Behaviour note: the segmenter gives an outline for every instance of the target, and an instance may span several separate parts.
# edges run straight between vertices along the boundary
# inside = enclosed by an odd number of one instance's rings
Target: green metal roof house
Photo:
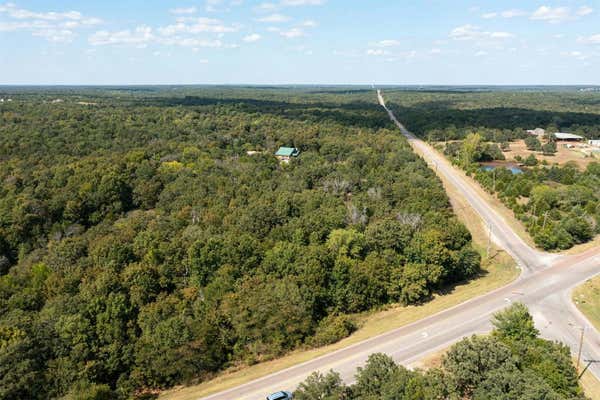
[[[287,157],[285,158],[293,157],[297,157],[300,153],[298,149],[294,147],[280,147],[275,154],[276,157]]]

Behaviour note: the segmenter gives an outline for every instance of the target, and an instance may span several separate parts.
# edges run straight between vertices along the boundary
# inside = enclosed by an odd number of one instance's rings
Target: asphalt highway
[[[464,196],[491,231],[491,239],[515,258],[522,271],[521,276],[509,285],[408,325],[236,387],[204,398],[208,400],[253,400],[264,399],[267,394],[280,390],[293,390],[313,371],[327,372],[331,369],[336,370],[346,382],[352,382],[356,368],[364,363],[369,354],[377,352],[387,353],[400,363],[407,365],[439,349],[444,348],[466,336],[491,330],[490,316],[516,300],[528,305],[536,322],[536,326],[544,337],[566,343],[572,349],[573,355],[577,353],[581,329],[585,330],[582,359],[600,359],[600,335],[570,301],[570,290],[575,286],[600,273],[600,249],[595,248],[577,255],[560,255],[545,253],[531,247],[516,234],[502,216],[497,213],[474,188],[473,183],[460,171],[448,163],[446,159],[424,142],[412,135],[386,106],[382,93],[378,91],[378,101],[417,153]],[[589,370],[600,378],[600,364],[594,364]]]

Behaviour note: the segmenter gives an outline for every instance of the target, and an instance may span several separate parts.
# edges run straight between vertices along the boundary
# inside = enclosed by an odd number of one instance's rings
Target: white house
[[[545,130],[541,128],[536,128],[532,130],[527,130],[526,132],[530,135],[541,137],[545,135]]]

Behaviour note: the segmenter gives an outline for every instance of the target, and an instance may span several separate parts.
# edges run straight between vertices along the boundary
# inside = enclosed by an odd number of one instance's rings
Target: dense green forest
[[[317,346],[339,340],[356,328],[348,315],[394,302],[406,304],[426,301],[434,291],[477,275],[480,257],[472,248],[470,234],[454,217],[440,182],[393,128],[370,91],[301,90],[242,88],[136,88],[5,89],[0,97],[12,99],[0,105],[0,399],[95,398],[126,398],[178,383],[205,379],[228,366],[265,360],[300,346]],[[288,164],[280,164],[273,154],[279,146],[297,146],[302,153]]]
[[[389,356],[382,354],[372,354],[364,367],[358,368],[353,385],[345,385],[334,370],[326,374],[313,373],[301,384],[294,394],[296,400],[435,400],[439,399],[506,400],[565,400],[586,399],[578,382],[576,371],[572,364],[569,349],[562,344],[541,339],[525,306],[518,302],[509,308],[496,314],[493,319],[495,328],[489,336],[473,336],[462,340],[451,347],[443,357],[441,366],[427,370],[409,370],[393,361]]]
[[[591,139],[600,137],[600,94],[592,92],[514,92],[448,93],[392,92],[385,94],[397,115],[410,129],[427,140],[448,142],[442,149],[451,160],[471,174],[485,189],[499,197],[524,224],[538,246],[546,250],[567,249],[577,244],[587,242],[600,232],[600,193],[597,189],[600,185],[600,163],[591,163],[583,171],[573,164],[555,165],[539,162],[533,154],[526,159],[517,161],[525,165],[523,173],[515,174],[504,168],[485,170],[480,168],[480,162],[506,159],[510,154],[501,150],[510,148],[511,141],[526,138],[526,129],[542,127],[548,132],[566,131],[578,134]],[[556,152],[556,144],[551,138],[539,140],[529,136],[526,140],[527,147],[542,154],[552,154]]]
[[[413,133],[429,140],[438,141],[461,139],[470,133],[480,133],[484,139],[497,142],[512,138],[523,137],[526,130],[540,127],[552,132],[569,132],[581,135],[589,139],[600,138],[600,92],[563,91],[497,91],[467,92],[403,91],[385,90],[386,103]]]

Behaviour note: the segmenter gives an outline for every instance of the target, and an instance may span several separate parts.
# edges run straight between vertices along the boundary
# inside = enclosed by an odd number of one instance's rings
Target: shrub
[[[318,347],[334,343],[348,336],[357,329],[355,322],[347,315],[330,315],[323,319],[319,324],[313,336],[308,339],[308,343],[312,346]]]
[[[538,164],[538,161],[536,157],[532,154],[531,154],[525,159],[524,164],[527,166],[534,166]]]

